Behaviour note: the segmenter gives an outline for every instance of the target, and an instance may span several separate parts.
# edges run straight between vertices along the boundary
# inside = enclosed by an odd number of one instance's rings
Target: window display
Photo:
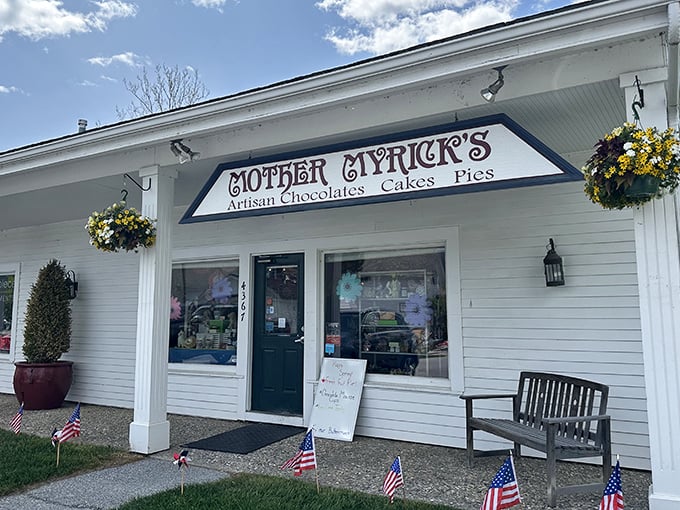
[[[11,346],[11,334],[13,311],[14,287],[14,282],[15,278],[13,274],[0,274],[0,353],[8,353]]]
[[[232,365],[236,364],[236,356],[238,288],[238,261],[231,262],[215,262],[174,264],[172,269],[169,357],[170,363],[190,363]]]
[[[325,332],[324,353],[326,357],[342,357],[367,359],[367,373],[381,373],[429,377],[448,377],[448,344],[446,318],[444,251],[442,247],[378,252],[327,254],[325,261]]]

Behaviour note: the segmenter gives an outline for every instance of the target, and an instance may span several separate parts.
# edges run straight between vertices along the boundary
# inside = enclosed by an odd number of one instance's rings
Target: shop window
[[[0,353],[9,353],[12,339],[12,329],[14,302],[14,288],[15,278],[14,274],[0,273]]]
[[[238,261],[223,261],[219,262],[190,263],[174,264],[172,272],[169,359],[170,363],[180,363],[236,365],[237,316]]]
[[[358,358],[367,360],[367,373],[374,373],[448,378],[448,342],[446,317],[445,256],[443,247],[389,251],[327,254],[325,258],[325,329],[324,352],[326,357]]]

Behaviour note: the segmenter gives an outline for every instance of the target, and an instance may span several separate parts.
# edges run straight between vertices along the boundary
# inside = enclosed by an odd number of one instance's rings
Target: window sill
[[[372,388],[419,392],[427,392],[445,394],[449,394],[453,393],[450,380],[441,378],[436,379],[432,378],[394,375],[366,374],[364,385],[365,388]]]
[[[224,365],[206,364],[176,363],[168,363],[168,371],[169,375],[204,375],[217,377],[238,378],[242,378],[242,376],[236,373],[236,366],[232,365],[228,366]]]

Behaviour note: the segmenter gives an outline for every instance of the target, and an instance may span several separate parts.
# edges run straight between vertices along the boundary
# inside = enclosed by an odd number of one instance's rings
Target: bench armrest
[[[480,399],[506,398],[513,398],[517,396],[515,392],[515,394],[489,394],[467,395],[460,395],[459,398],[468,401]]]
[[[581,416],[559,417],[545,417],[541,420],[546,424],[558,424],[579,422],[588,421],[595,421],[610,420],[610,415],[590,415],[586,416]]]

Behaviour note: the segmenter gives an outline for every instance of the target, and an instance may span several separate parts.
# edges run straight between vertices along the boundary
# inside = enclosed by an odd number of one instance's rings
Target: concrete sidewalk
[[[135,498],[146,496],[175,488],[180,492],[181,474],[175,465],[170,461],[152,457],[147,457],[124,465],[91,472],[52,482],[22,494],[0,498],[0,509],[5,510],[29,509],[34,510],[55,510],[76,509],[95,510],[114,509]],[[184,471],[185,491],[188,485],[214,481],[229,476],[227,472],[192,466]]]

